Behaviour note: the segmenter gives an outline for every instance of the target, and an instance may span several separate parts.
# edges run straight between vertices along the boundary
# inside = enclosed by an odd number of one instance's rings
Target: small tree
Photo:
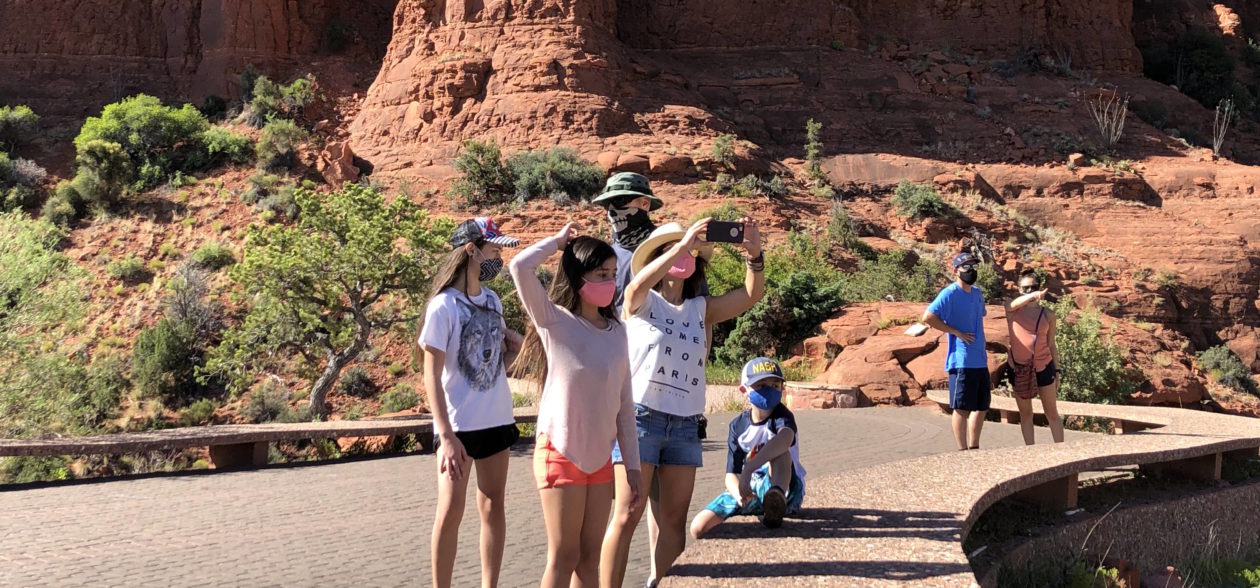
[[[1219,157],[1228,129],[1232,119],[1235,115],[1234,105],[1232,99],[1225,99],[1218,104],[1215,110],[1215,115],[1213,125],[1213,156]]]
[[[220,374],[234,392],[246,389],[259,369],[280,364],[293,353],[301,357],[313,383],[309,397],[312,415],[326,415],[325,399],[345,367],[359,356],[377,334],[387,332],[394,325],[416,320],[423,311],[424,291],[453,227],[446,219],[434,219],[407,198],[397,198],[387,205],[381,193],[359,184],[347,184],[341,191],[324,195],[300,188],[295,195],[301,211],[298,225],[257,227],[251,229],[242,261],[230,273],[254,301],[243,321],[225,334],[223,343],[213,351],[203,375]]]
[[[714,141],[711,151],[711,156],[717,166],[724,169],[732,169],[733,167],[735,152],[735,135],[731,134],[720,134]]]
[[[1101,94],[1087,102],[1090,113],[1094,120],[1101,139],[1104,146],[1109,150],[1113,149],[1122,137],[1126,118],[1129,100],[1127,96],[1121,99],[1114,90],[1109,94]]]
[[[1124,356],[1119,346],[1103,334],[1100,316],[1096,310],[1073,312],[1074,306],[1069,296],[1050,306],[1058,318],[1056,342],[1062,360],[1060,397],[1068,401],[1113,404],[1124,403],[1137,388],[1138,374],[1131,368],[1125,365]]]
[[[29,142],[35,139],[39,118],[28,106],[19,105],[17,106],[0,106],[0,150],[11,149],[17,145]]]
[[[826,176],[822,169],[820,160],[822,149],[821,134],[822,124],[812,119],[808,119],[806,127],[807,135],[807,141],[805,145],[807,166],[807,170],[810,177],[815,182],[820,184],[826,182]]]

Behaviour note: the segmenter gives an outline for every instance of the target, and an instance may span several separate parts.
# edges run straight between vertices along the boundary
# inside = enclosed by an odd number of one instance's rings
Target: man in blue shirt
[[[971,253],[963,252],[955,256],[952,265],[957,275],[957,280],[942,290],[928,307],[922,319],[925,324],[948,334],[948,353],[945,367],[949,375],[950,406],[953,411],[952,428],[959,450],[978,449],[981,431],[991,400],[991,384],[985,347],[983,320],[986,310],[982,292],[974,285],[977,279],[978,262]]]

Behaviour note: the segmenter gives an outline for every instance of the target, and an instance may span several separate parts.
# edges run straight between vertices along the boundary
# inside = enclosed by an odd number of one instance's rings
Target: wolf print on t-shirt
[[[493,309],[479,306],[459,300],[460,339],[458,363],[461,374],[473,390],[484,391],[493,387],[500,372],[503,367],[501,358],[503,338],[504,337],[500,315]]]

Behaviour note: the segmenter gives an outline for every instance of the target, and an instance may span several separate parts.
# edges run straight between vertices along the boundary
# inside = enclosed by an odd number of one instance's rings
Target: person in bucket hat
[[[630,172],[620,172],[608,178],[604,188],[591,202],[605,209],[612,231],[613,239],[612,245],[617,256],[617,288],[614,298],[614,307],[621,308],[625,287],[631,279],[630,260],[634,251],[656,228],[649,213],[663,207],[663,201],[653,193],[648,179],[641,174]]]
[[[772,359],[760,357],[748,362],[742,370],[740,392],[746,395],[751,406],[732,421],[728,433],[728,457],[724,492],[707,505],[693,520],[690,527],[692,536],[697,540],[733,515],[759,516],[767,528],[779,528],[785,516],[799,512],[805,493],[805,470],[799,459],[799,431],[793,414],[781,401],[786,382],[780,365]]]

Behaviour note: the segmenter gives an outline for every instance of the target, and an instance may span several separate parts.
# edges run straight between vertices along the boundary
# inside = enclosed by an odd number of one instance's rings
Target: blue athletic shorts
[[[949,370],[950,407],[957,410],[968,411],[989,411],[991,400],[991,382],[988,368],[954,368]]]
[[[763,470],[759,470],[751,477],[751,486],[755,496],[742,506],[738,505],[736,498],[727,491],[719,495],[704,508],[713,512],[724,520],[736,515],[759,516],[764,514],[762,500],[771,486],[770,476]],[[804,495],[804,482],[794,471],[786,494],[787,502],[787,515],[793,515],[798,513],[802,504]]]

